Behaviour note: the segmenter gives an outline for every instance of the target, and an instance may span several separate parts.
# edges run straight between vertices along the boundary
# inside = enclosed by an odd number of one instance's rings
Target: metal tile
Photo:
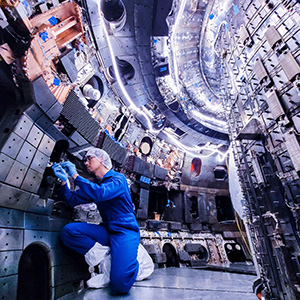
[[[42,110],[46,112],[57,100],[53,94],[49,89],[44,79],[41,76],[36,79],[32,83],[34,91],[35,99],[37,104]]]
[[[69,137],[70,139],[78,145],[81,146],[87,144],[87,141],[76,131],[74,131]]]
[[[12,208],[20,210],[25,210],[25,209],[30,198],[31,194],[13,187],[4,184],[0,184],[0,206],[8,208]]]
[[[54,200],[50,199],[43,199],[36,195],[32,195],[28,202],[28,204],[26,208],[26,211],[30,212],[37,213],[44,215],[48,215],[48,217],[51,213],[53,208]]]
[[[59,238],[60,234],[60,232],[61,230],[57,231],[50,232],[50,243],[51,247],[57,247],[61,243]]]
[[[1,151],[2,152],[7,155],[14,159],[16,158],[19,151],[24,141],[24,140],[13,132],[12,132],[6,142]]]
[[[76,260],[78,259],[78,256],[73,254],[72,252],[66,251],[66,249],[61,245],[63,244],[60,244],[56,246],[58,247],[51,248],[51,253],[53,266],[56,266],[68,264],[76,264]]]
[[[37,148],[43,136],[43,134],[42,130],[37,127],[38,126],[33,126],[26,140],[28,142],[36,148]]]
[[[60,232],[65,225],[69,223],[69,221],[70,220],[61,218],[55,217],[51,217],[49,220],[49,230],[53,231]],[[48,199],[48,201],[50,200],[52,199]]]
[[[52,120],[51,120],[47,117],[48,116],[44,114],[36,120],[36,124],[45,131],[49,129],[49,128],[52,124],[53,123]]]
[[[59,131],[59,130],[53,125],[49,127],[47,131],[47,134],[50,136],[56,141],[63,139],[66,139],[66,136]]]
[[[31,120],[35,121],[39,118],[40,118],[43,113],[43,111],[35,104],[31,105],[25,112],[25,113]]]
[[[0,153],[0,171],[1,169],[0,176],[0,181],[4,181],[6,178],[13,164],[14,160],[3,153]]]
[[[46,135],[44,135],[39,146],[38,150],[45,154],[45,155],[50,156],[52,152],[55,145],[55,143],[51,138]]]
[[[46,231],[27,230],[25,230],[24,233],[24,248],[25,248],[30,244],[34,242],[41,242],[47,245],[50,245],[50,232]]]
[[[25,115],[23,115],[20,119],[14,130],[15,133],[24,139],[25,139],[29,132],[33,124],[33,122]]]
[[[1,250],[0,255],[0,277],[5,276],[14,275],[18,273],[18,263],[22,253],[22,251],[10,251],[2,252]]]
[[[82,279],[84,274],[82,269],[79,268],[78,264],[71,264],[69,265],[54,266],[53,268],[55,281],[55,285],[59,285],[68,283],[76,280],[80,280]]]
[[[51,106],[47,112],[47,116],[54,122],[57,120],[60,115],[60,114],[62,110],[62,106],[58,101]]]
[[[29,229],[36,230],[49,230],[49,218],[50,217],[37,214],[34,214],[26,212],[25,215],[25,226],[26,230],[31,230]]]
[[[0,208],[0,225],[1,227],[5,227],[24,228],[24,212],[17,210],[4,208]]]
[[[0,249],[5,251],[10,250],[21,250],[23,247],[23,230],[17,229],[12,229],[0,228]]]
[[[61,297],[67,293],[70,293],[74,291],[74,284],[71,282],[61,285],[55,286],[54,291],[54,298],[57,299],[59,297]]]
[[[5,181],[5,182],[17,187],[20,187],[25,176],[27,170],[27,166],[24,165],[19,162],[15,161]]]
[[[0,278],[1,294],[2,297],[0,298],[3,300],[12,300],[16,299],[17,295],[17,288],[16,290],[18,280],[18,276],[17,275],[15,276],[11,276]]]
[[[29,166],[32,160],[36,150],[32,145],[25,141],[16,159],[23,164],[27,166]]]
[[[120,300],[126,299],[135,300],[141,299],[145,300],[160,299],[169,299],[212,300],[230,300],[234,298],[246,300],[254,300],[258,298],[252,293],[252,284],[256,276],[204,270],[199,270],[184,268],[167,268],[165,269],[156,269],[152,275],[147,279],[139,282],[135,282],[128,295],[118,296]],[[107,300],[112,298],[108,287],[103,289],[86,289],[63,296],[60,300],[81,300],[85,299],[94,300],[98,299]]]
[[[44,154],[38,150],[37,151],[31,163],[30,168],[42,174],[43,174],[48,163],[50,159],[49,156],[48,156]]]
[[[298,63],[291,52],[287,52],[282,55],[282,56],[280,60],[280,63],[284,71],[288,78],[288,80],[293,80],[295,76],[299,74],[300,72],[300,67]]]
[[[25,190],[33,193],[37,193],[38,190],[42,180],[43,176],[42,174],[35,171],[31,169],[29,169],[27,173],[21,186],[21,188]]]

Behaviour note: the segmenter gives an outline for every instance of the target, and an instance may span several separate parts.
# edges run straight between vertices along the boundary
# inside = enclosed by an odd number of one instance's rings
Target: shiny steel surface
[[[220,272],[216,272],[205,270],[197,270],[182,268],[169,268],[167,269],[156,269],[149,279],[140,282],[136,282],[128,295],[118,296],[114,296],[110,294],[108,288],[95,290],[91,289],[85,289],[79,292],[73,293],[60,298],[57,300],[92,300],[101,299],[105,300],[110,299],[126,299],[135,300],[142,299],[146,300],[161,299],[182,299],[209,300],[213,299],[220,300],[230,300],[234,299],[255,300],[256,298],[252,292],[251,285],[256,276]]]

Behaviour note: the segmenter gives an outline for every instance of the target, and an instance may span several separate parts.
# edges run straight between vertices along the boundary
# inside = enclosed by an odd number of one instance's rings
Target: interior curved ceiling
[[[98,46],[102,51],[104,67],[109,69],[115,60],[115,69],[119,69],[116,63],[120,60],[127,60],[134,67],[135,73],[134,78],[128,81],[123,79],[121,73],[120,80],[113,80],[112,84],[125,105],[129,108],[143,127],[168,142],[174,143],[168,132],[182,144],[193,147],[210,143],[219,146],[228,145],[227,124],[221,102],[214,91],[210,73],[206,66],[208,61],[206,57],[214,48],[201,49],[201,39],[210,34],[216,36],[218,32],[201,31],[201,25],[208,16],[207,9],[207,3],[199,1],[154,1],[145,5],[140,1],[134,1],[134,9],[128,2],[124,3],[127,13],[127,20],[123,28],[110,33],[104,29],[106,27],[103,23],[104,34],[99,27],[93,29],[98,41]],[[100,40],[103,35],[109,44],[110,57],[103,52],[104,46]],[[136,54],[128,55],[119,45],[120,41],[130,47],[129,51]],[[134,33],[126,31],[132,26],[136,28]],[[181,40],[187,36],[189,43]],[[95,24],[99,24],[99,20],[91,20]],[[91,2],[88,9],[92,11]],[[141,92],[145,90],[147,97]],[[184,34],[189,29],[189,35]],[[164,74],[158,74],[161,69]],[[132,10],[133,14],[127,12]]]
[[[221,66],[220,61],[221,49],[218,48],[218,42],[221,32],[225,30],[225,15],[232,4],[231,1],[224,2],[216,1],[184,1],[174,1],[167,20],[168,26],[168,37],[156,37],[155,47],[160,49],[160,53],[155,55],[162,55],[156,59],[158,61],[169,62],[170,75],[161,78],[157,78],[158,84],[164,86],[159,89],[161,93],[167,100],[168,105],[172,109],[179,102],[182,113],[176,112],[176,116],[181,120],[187,124],[184,116],[193,121],[200,127],[207,127],[203,131],[205,135],[225,138],[221,135],[211,134],[211,130],[225,134],[227,130],[226,120],[221,98],[220,83],[220,76]],[[165,54],[161,53],[163,49],[167,49]],[[160,43],[165,45],[156,45]]]

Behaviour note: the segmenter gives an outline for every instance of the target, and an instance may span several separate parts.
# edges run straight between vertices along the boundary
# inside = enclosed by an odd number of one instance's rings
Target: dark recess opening
[[[229,196],[216,196],[215,199],[216,203],[217,215],[217,220],[220,222],[228,221],[232,221],[235,220],[233,207]]]
[[[179,260],[175,249],[174,246],[168,243],[166,243],[163,247],[163,251],[166,255],[167,260],[166,263],[166,267],[179,267]]]
[[[42,245],[36,244],[31,244],[24,250],[19,263],[18,285],[17,290],[17,300],[46,300],[50,299],[50,262],[46,250]]]
[[[154,217],[154,212],[155,212],[159,214],[163,217],[163,213],[164,213],[167,202],[168,197],[166,188],[162,187],[151,186],[150,189],[149,198],[148,217],[148,218],[153,219]]]
[[[135,71],[133,66],[128,62],[124,60],[122,60],[117,57],[116,56],[117,65],[120,75],[124,84],[127,84],[127,81],[133,78],[135,74]],[[109,70],[109,75],[112,77],[110,78],[116,79],[116,75],[113,66],[110,66],[108,70]]]
[[[189,198],[191,202],[190,215],[191,215],[193,219],[198,219],[199,217],[198,200],[199,199],[195,196],[191,196],[193,197]]]
[[[120,19],[124,12],[124,6],[121,0],[111,0],[107,1],[101,1],[101,9],[103,13],[106,20],[111,22],[112,21],[116,21]]]
[[[225,250],[229,261],[233,263],[236,262],[245,262],[246,258],[244,252],[242,248],[239,244],[226,243],[225,246]]]

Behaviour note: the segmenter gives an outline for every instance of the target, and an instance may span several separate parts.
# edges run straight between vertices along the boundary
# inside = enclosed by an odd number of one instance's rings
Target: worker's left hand
[[[52,167],[53,172],[55,176],[61,180],[62,182],[66,182],[68,180],[68,176],[66,172],[59,164],[55,163],[54,163]]]
[[[74,164],[69,161],[66,161],[59,164],[63,167],[63,168],[68,174],[69,176],[73,177],[73,175],[78,174],[78,173]]]

